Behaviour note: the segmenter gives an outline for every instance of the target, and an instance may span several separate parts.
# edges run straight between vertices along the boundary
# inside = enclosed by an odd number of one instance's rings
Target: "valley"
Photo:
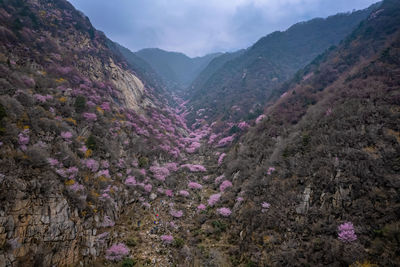
[[[191,58],[183,54],[154,49],[131,52],[94,28],[86,16],[65,0],[2,0],[0,7],[0,266],[327,266],[396,266],[400,260],[399,192],[400,188],[400,6],[399,0],[384,0],[365,9],[295,24],[287,30],[266,35],[248,49]]]

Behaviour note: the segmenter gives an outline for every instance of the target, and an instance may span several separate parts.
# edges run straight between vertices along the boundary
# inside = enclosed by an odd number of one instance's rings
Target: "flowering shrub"
[[[199,147],[200,149],[201,144],[198,142],[193,142],[187,149],[186,147],[186,151],[189,153],[194,153]]]
[[[85,161],[86,167],[93,172],[96,172],[97,171],[99,167],[99,163],[95,160],[93,159],[89,159]]]
[[[233,141],[235,136],[233,135],[231,136],[229,136],[224,138],[219,141],[217,147],[223,147],[228,145]]]
[[[244,130],[250,127],[250,125],[246,122],[242,121],[244,122],[240,122],[238,125],[238,127],[242,130]]]
[[[136,181],[135,177],[133,176],[127,176],[129,177],[125,180],[124,184],[125,182],[125,185],[130,186],[135,186],[137,182]]]
[[[83,191],[85,189],[83,185],[79,184],[78,182],[74,182],[73,184],[69,186],[69,189],[73,191],[74,192]]]
[[[220,200],[221,194],[215,194],[211,195],[208,201],[208,204],[209,206],[213,206]]]
[[[93,113],[83,113],[83,116],[86,120],[91,121],[96,121],[97,119],[97,115]]]
[[[269,209],[270,208],[270,204],[266,202],[263,202],[261,205],[263,209]]]
[[[263,114],[258,117],[257,118],[255,122],[257,124],[259,124],[266,116]]]
[[[202,211],[206,209],[206,206],[203,204],[201,204],[197,206],[197,209],[200,211]]]
[[[357,236],[356,236],[353,224],[350,222],[345,222],[338,227],[338,237],[341,241],[346,242],[352,242],[356,240],[357,240]]]
[[[72,137],[73,136],[71,132],[67,131],[68,132],[61,132],[61,137],[66,140],[70,140]]]
[[[189,188],[194,189],[202,189],[202,185],[198,183],[194,182],[189,182],[188,185]]]
[[[163,243],[167,244],[171,244],[174,238],[172,237],[174,236],[168,235],[163,235],[162,234],[161,239],[163,242]]]
[[[222,153],[222,155],[221,153],[218,159],[218,165],[220,166],[222,164],[224,157],[225,159],[226,153]]]
[[[104,110],[105,111],[110,111],[111,110],[110,105],[110,103],[108,102],[103,102],[100,106],[100,108]]]
[[[71,179],[76,177],[77,173],[78,175],[79,169],[76,167],[71,167],[67,169],[67,173],[71,176],[69,176]]]
[[[180,190],[179,193],[181,196],[188,197],[189,196],[189,192],[185,190]]]
[[[26,129],[18,135],[18,143],[20,146],[21,150],[25,151],[27,149],[26,145],[29,143],[30,139],[29,134],[28,136],[29,132],[29,129]]]
[[[147,192],[151,192],[152,188],[152,185],[151,184],[147,184],[144,186],[144,190]]]
[[[168,170],[173,172],[178,170],[178,168],[177,163],[173,162],[168,163],[164,164],[164,167],[168,169]]]
[[[222,182],[219,188],[222,193],[225,189],[226,189],[230,187],[232,187],[232,183],[230,181],[226,180]]]
[[[112,227],[116,224],[115,223],[110,217],[105,215],[103,219],[103,223],[100,225],[103,227]]]
[[[167,169],[169,168],[163,167],[152,166],[151,165],[150,170],[154,175],[155,178],[160,181],[165,181],[165,179],[170,173],[171,172]]]
[[[110,173],[109,175],[109,171],[108,169],[106,170],[102,170],[97,173],[96,177],[98,177],[102,176],[107,178],[111,178]]]
[[[175,210],[173,209],[170,211],[170,215],[176,218],[179,218],[183,216],[183,211],[179,210]]]
[[[219,176],[215,179],[215,184],[218,185],[225,177],[224,173],[223,175]]]
[[[57,159],[51,158],[46,159],[48,160],[48,163],[51,164],[49,165],[53,167],[59,165],[59,161]]]
[[[112,261],[119,261],[121,260],[129,254],[129,250],[126,246],[126,245],[122,243],[118,243],[111,246],[106,252],[106,259]]]
[[[220,135],[221,134],[214,134],[214,133],[210,135],[208,142],[208,144],[213,144],[215,141]]]
[[[217,213],[221,215],[222,216],[227,217],[231,215],[231,210],[228,208],[219,208],[218,210],[217,208]]]
[[[206,168],[205,167],[201,165],[185,164],[180,167],[181,168],[187,168],[192,172],[205,172],[206,170]]]
[[[274,173],[275,169],[274,167],[269,167],[268,171],[267,172],[268,175],[271,175],[272,173],[273,171]]]
[[[173,197],[173,191],[169,189],[168,189],[164,191],[166,196]]]

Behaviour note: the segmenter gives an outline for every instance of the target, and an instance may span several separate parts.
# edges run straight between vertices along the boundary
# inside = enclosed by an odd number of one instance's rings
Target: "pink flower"
[[[206,206],[203,204],[199,204],[201,205],[198,205],[197,209],[200,211],[202,211],[206,209]]]
[[[238,127],[242,130],[244,130],[250,127],[250,125],[246,122],[242,121],[244,122],[240,122],[238,125]]]
[[[152,188],[152,185],[151,184],[147,184],[144,186],[144,190],[147,192],[151,192]]]
[[[338,237],[341,241],[346,242],[352,242],[356,240],[357,240],[357,236],[355,233],[354,227],[352,223],[350,222],[346,222],[342,224],[338,227],[339,234],[338,232]]]
[[[274,173],[275,169],[274,167],[269,167],[268,171],[267,172],[268,175],[271,175],[272,173],[273,171]]]
[[[211,195],[208,201],[208,204],[209,206],[213,206],[220,200],[221,194],[215,194]]]
[[[202,185],[198,183],[194,182],[189,182],[188,185],[189,188],[194,189],[202,189]]]
[[[165,181],[165,179],[170,173],[168,169],[164,167],[151,166],[150,169],[150,170],[154,175],[155,178],[160,181]]]
[[[99,167],[99,163],[95,160],[93,159],[89,159],[87,160],[86,161],[86,167],[92,171],[92,172],[96,172],[97,171]]]
[[[224,138],[219,141],[217,147],[223,147],[229,145],[234,139],[235,135],[231,135],[233,136],[229,136]]]
[[[218,162],[219,167],[222,163],[224,158],[225,158],[226,154],[224,153],[223,153],[219,156],[218,161]]]
[[[125,185],[129,186],[133,186],[136,185],[137,182],[136,181],[135,177],[131,176],[129,176],[125,181]]]
[[[97,115],[93,113],[83,113],[83,116],[86,120],[91,121],[96,121],[97,119]]]
[[[110,105],[110,103],[108,102],[103,102],[100,106],[103,110],[108,111],[110,111],[111,110]]]
[[[176,218],[179,218],[183,216],[183,211],[179,210],[178,210],[171,209],[170,214],[172,216]]]
[[[73,191],[74,192],[82,191],[84,190],[84,186],[80,184],[77,182],[76,182],[70,186],[69,185],[69,189]]]
[[[217,213],[221,215],[222,216],[227,217],[231,215],[231,210],[228,208],[219,208],[218,210],[217,208]]]
[[[106,259],[112,261],[119,261],[121,260],[129,254],[129,249],[123,243],[119,243],[111,246],[106,252]]]
[[[223,173],[222,175],[217,177],[215,180],[215,184],[218,185],[225,177],[225,176]]]
[[[165,195],[171,197],[173,197],[173,191],[169,189],[168,189],[166,190],[165,191]]]
[[[100,225],[103,227],[112,227],[116,224],[115,223],[110,217],[105,215],[103,221],[104,222]]]
[[[172,237],[174,236],[168,235],[163,235],[162,234],[161,239],[165,244],[171,244],[174,238]]]
[[[266,202],[263,202],[261,205],[263,209],[269,209],[270,208],[270,204]]]
[[[58,165],[59,163],[60,162],[56,159],[52,158],[48,158],[48,163],[51,164],[49,165],[53,167]]]
[[[67,140],[71,139],[73,135],[72,134],[72,133],[68,131],[66,132],[61,132],[61,137],[66,140]]]
[[[183,168],[187,168],[192,172],[205,172],[206,170],[206,168],[205,167],[201,165],[185,164],[180,167],[181,169]]]
[[[224,190],[230,187],[232,187],[232,183],[230,181],[226,180],[222,182],[219,188],[221,192],[226,191]]]
[[[107,178],[110,178],[111,177],[109,173],[109,170],[102,170],[98,172],[96,176],[97,177],[103,176]]]
[[[256,119],[255,123],[258,124],[266,117],[263,113],[262,115],[261,115]]]
[[[83,153],[87,153],[85,152],[89,149],[84,145],[80,148],[78,149]]]
[[[181,196],[188,197],[189,196],[189,192],[185,190],[180,190],[179,193]]]

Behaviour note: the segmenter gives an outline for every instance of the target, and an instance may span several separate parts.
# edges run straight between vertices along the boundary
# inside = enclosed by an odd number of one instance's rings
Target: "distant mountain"
[[[170,89],[183,89],[189,86],[197,76],[208,64],[208,63],[221,54],[222,53],[215,53],[200,57],[191,58],[181,53],[165,51],[157,48],[150,48],[141,50],[135,53],[136,55],[144,60],[151,65],[154,70],[161,76]]]
[[[338,14],[325,19],[319,18],[296,24],[283,32],[275,32],[264,37],[240,55],[226,62],[216,71],[212,75],[204,76],[205,80],[200,82],[197,78],[190,92],[190,103],[193,107],[193,111],[189,116],[189,122],[194,122],[197,110],[204,109],[203,115],[208,117],[209,122],[220,118],[225,121],[255,118],[262,110],[263,105],[269,100],[273,91],[294,75],[296,71],[308,64],[318,55],[330,47],[336,45],[376,8],[376,4],[367,9],[350,13]]]
[[[399,216],[400,170],[400,0],[385,0],[379,9],[374,12],[350,35],[336,48],[321,55],[298,74],[296,78],[282,88],[285,94],[266,110],[265,117],[234,146],[225,161],[225,177],[232,177],[233,189],[221,200],[225,206],[233,206],[232,219],[226,223],[231,255],[240,255],[236,261],[246,260],[253,266],[396,266],[399,262],[400,230]],[[233,201],[237,196],[241,196],[241,202]],[[240,248],[231,250],[236,245]]]
[[[214,58],[201,72],[196,78],[193,82],[188,90],[188,93],[190,94],[192,93],[190,92],[196,88],[202,88],[211,76],[221,68],[226,63],[238,57],[244,53],[247,50],[243,49],[238,51],[230,53],[224,53]]]

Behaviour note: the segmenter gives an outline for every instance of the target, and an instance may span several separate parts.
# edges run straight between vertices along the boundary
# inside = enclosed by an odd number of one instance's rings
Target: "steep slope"
[[[140,209],[147,206],[152,192],[167,186],[164,181],[166,176],[177,169],[175,161],[180,161],[185,155],[187,146],[192,145],[182,116],[169,106],[162,87],[157,87],[156,79],[145,80],[151,76],[145,69],[135,69],[141,62],[128,61],[109,49],[109,40],[92,26],[87,18],[65,0],[32,0],[6,0],[0,2],[0,209],[0,266],[63,266],[81,263],[89,264],[99,256],[104,257],[105,249],[116,243],[123,241],[124,235],[111,229],[129,204],[129,209]]]
[[[228,207],[233,211],[229,219],[223,219],[225,234],[219,235],[222,244],[228,242],[233,246],[219,249],[228,253],[236,263],[246,263],[252,266],[350,266],[370,266],[374,264],[381,266],[396,266],[400,261],[398,252],[400,247],[399,237],[400,149],[400,5],[398,0],[386,0],[379,9],[374,12],[338,47],[318,58],[282,89],[285,93],[279,100],[268,108],[256,127],[251,129],[231,150],[224,161],[225,175],[234,185],[224,193],[217,207]],[[216,216],[210,215],[203,229],[212,224]],[[202,244],[207,244],[210,237],[202,235]]]
[[[128,49],[115,42],[108,40],[107,45],[111,50],[114,54],[118,55],[126,61],[130,69],[136,70],[134,71],[139,74],[142,79],[148,83],[148,85],[154,88],[159,88],[166,89],[166,86],[162,79],[147,62]],[[167,96],[170,94],[165,94],[163,95]]]
[[[203,116],[207,116],[209,122],[221,119],[227,121],[248,120],[258,116],[264,105],[271,98],[271,93],[294,75],[296,71],[305,66],[318,55],[330,47],[337,44],[377,7],[372,6],[368,9],[347,14],[340,14],[323,19],[315,19],[297,24],[282,32],[275,32],[261,39],[240,56],[226,63],[207,80],[197,84],[192,90],[189,102],[193,109],[188,118],[190,123],[194,123],[197,110],[204,109]]]
[[[178,90],[185,89],[208,64],[212,60],[220,54],[218,53],[210,54],[200,57],[191,58],[181,53],[164,51],[160,49],[152,48],[150,49],[144,49],[137,52],[135,54],[143,59],[150,64],[153,68],[164,80],[171,90]]]

